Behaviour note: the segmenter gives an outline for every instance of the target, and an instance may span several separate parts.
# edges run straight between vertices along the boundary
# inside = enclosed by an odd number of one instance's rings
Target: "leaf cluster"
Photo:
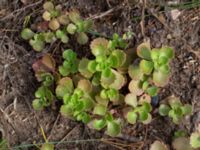
[[[159,107],[159,114],[162,116],[169,116],[175,124],[179,124],[183,117],[187,115],[190,115],[192,112],[192,106],[188,104],[183,105],[180,101],[180,100],[174,97],[172,97],[168,100],[168,104],[161,104]]]
[[[68,12],[62,9],[61,5],[55,6],[52,2],[48,1],[44,3],[43,7],[44,11],[42,17],[44,20],[37,25],[37,30],[34,32],[32,29],[28,28],[24,28],[21,33],[21,37],[26,40],[29,40],[29,44],[33,47],[34,50],[39,52],[43,50],[45,48],[45,44],[55,42],[56,40],[60,40],[63,43],[67,44],[72,34],[76,37],[78,43],[81,44],[85,44],[87,43],[89,38],[88,37],[86,33],[87,32],[91,29],[92,25],[92,24],[91,20],[83,20],[77,10],[72,10]]]

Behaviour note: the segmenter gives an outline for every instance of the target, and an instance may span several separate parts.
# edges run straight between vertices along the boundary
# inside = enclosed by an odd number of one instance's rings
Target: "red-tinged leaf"
[[[36,78],[37,76],[38,81],[41,81],[41,75],[44,73],[51,72],[55,73],[55,65],[56,67],[55,61],[50,54],[47,54],[45,55],[40,59],[35,62],[32,66],[33,69],[35,73]]]
[[[48,29],[48,21],[42,21],[44,22],[39,22],[37,25],[37,31],[42,32],[43,31],[47,31]]]

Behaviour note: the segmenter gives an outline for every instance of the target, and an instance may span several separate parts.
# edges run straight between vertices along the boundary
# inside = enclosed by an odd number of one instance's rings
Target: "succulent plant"
[[[94,104],[94,102],[91,96],[90,95],[91,90],[92,92],[91,82],[90,84],[89,80],[80,80],[76,89],[73,90],[71,87],[70,90],[63,92],[63,104],[60,109],[61,114],[62,114],[67,117],[76,119],[77,121],[81,121],[85,123],[88,123],[91,119],[90,115],[88,111],[92,109]],[[64,84],[67,86],[69,87],[69,83],[68,85]],[[69,81],[70,79],[66,77]],[[71,79],[70,83],[72,81]]]
[[[125,117],[130,124],[134,124],[138,121],[137,120],[145,124],[147,124],[151,122],[152,117],[150,113],[152,109],[151,104],[147,102],[143,101],[144,102],[139,102],[136,95],[134,93],[130,93],[125,96],[125,102],[127,105],[133,107],[131,108],[125,108],[127,112],[125,113]]]
[[[40,86],[42,87],[39,87],[37,91],[35,93],[35,98],[32,103],[33,108],[36,110],[41,110],[45,107],[49,106],[52,102],[54,98],[54,96],[52,92],[49,88],[45,86]]]
[[[37,28],[39,32],[35,33],[29,28],[24,28],[21,33],[21,37],[25,40],[29,40],[29,43],[35,51],[39,52],[43,50],[45,48],[45,44],[48,43],[52,43],[59,39],[64,44],[68,43],[69,39],[69,34],[72,35],[74,34],[77,39],[77,42],[82,45],[87,43],[89,39],[86,33],[91,30],[93,24],[91,20],[85,20],[82,18],[77,10],[72,10],[68,12],[64,11],[60,5],[56,6],[50,1],[46,1],[43,6],[44,10],[42,17],[45,21],[38,23],[38,24]]]
[[[156,86],[161,87],[165,86],[168,82],[170,70],[169,64],[170,60],[174,57],[174,53],[171,47],[163,47],[159,49],[157,48],[151,49],[149,43],[141,43],[137,48],[137,52],[138,56],[142,59],[140,62],[139,68],[135,67],[131,67],[129,73],[133,79],[134,78],[136,77],[132,74],[131,73],[136,71],[144,75],[150,76],[152,81]]]
[[[78,71],[78,67],[79,61],[77,58],[77,54],[70,49],[66,50],[63,53],[63,58],[64,60],[62,66],[59,66],[59,71],[62,76],[67,76],[72,73],[73,74],[77,72]]]
[[[175,124],[178,124],[185,115],[190,115],[192,112],[192,106],[188,104],[183,105],[180,101],[180,100],[175,97],[170,97],[168,101],[168,104],[161,104],[159,107],[159,114],[162,116],[168,116],[172,119]]]

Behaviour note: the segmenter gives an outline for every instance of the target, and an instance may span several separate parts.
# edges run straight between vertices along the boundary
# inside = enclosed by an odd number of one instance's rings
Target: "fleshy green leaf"
[[[152,115],[149,113],[148,112],[148,116],[146,120],[142,121],[143,124],[147,124],[151,123],[152,119]]]
[[[155,48],[151,50],[151,58],[153,61],[157,61],[159,57],[160,53],[160,50]]]
[[[74,24],[70,23],[67,27],[67,32],[70,34],[74,34],[76,32],[77,28]]]
[[[83,101],[85,111],[86,110],[88,110],[92,108],[94,104],[94,102],[91,98],[87,97],[86,98],[82,98],[81,101]]]
[[[108,95],[107,90],[103,89],[100,93],[100,97],[103,99],[108,99]]]
[[[147,60],[151,60],[151,55],[150,44],[148,43],[144,43],[140,44],[137,48],[137,55],[142,58]]]
[[[43,6],[44,10],[50,11],[54,9],[54,4],[52,2],[48,1],[44,3]]]
[[[45,43],[44,42],[39,40],[35,40],[31,39],[29,42],[31,46],[32,46],[35,51],[39,52],[43,50],[45,46]]]
[[[51,13],[47,11],[46,11],[42,14],[42,18],[46,21],[50,21],[51,19]]]
[[[164,74],[160,71],[154,71],[153,74],[153,81],[156,86],[163,87],[168,83],[169,78],[169,74]]]
[[[161,56],[165,56],[170,59],[172,59],[174,56],[174,52],[172,48],[170,47],[162,47],[160,51],[161,51],[161,55],[160,53]]]
[[[169,118],[170,116],[175,124],[179,124],[181,117],[182,116],[178,115],[176,111],[172,109],[171,111],[170,109],[168,116],[169,114]],[[179,111],[179,115],[181,112],[182,111]]]
[[[103,70],[102,74],[101,75],[101,80],[100,80],[103,87],[104,85],[108,86],[112,83],[114,82],[116,77],[115,76],[111,70],[111,69],[108,68],[108,69]]]
[[[192,112],[192,106],[188,104],[187,104],[182,107],[181,108],[184,115],[190,115]]]
[[[152,108],[151,104],[146,102],[147,103],[144,102],[141,107],[143,111],[147,112],[148,114],[152,109]]]
[[[69,105],[62,105],[60,109],[60,111],[63,116],[70,117],[73,115],[73,110],[71,106]]]
[[[83,123],[87,124],[91,119],[90,115],[84,112],[82,115],[82,119],[81,119]]]
[[[148,119],[148,113],[145,111],[139,111],[139,117],[140,121],[144,121]]]
[[[58,17],[58,22],[63,25],[67,25],[69,23],[69,19],[68,15],[64,14]]]
[[[26,28],[24,29],[23,29],[21,33],[21,37],[26,40],[27,40],[31,39],[34,35],[35,34],[31,29],[27,28]]]
[[[146,90],[149,95],[152,96],[156,96],[158,92],[158,88],[156,86],[152,86],[148,88],[146,89],[148,90]]]
[[[135,124],[137,120],[137,116],[138,118],[137,113],[133,112],[135,111],[130,111],[129,113],[128,111],[126,118],[127,116],[127,121],[132,124]]]
[[[69,69],[64,67],[65,66],[59,66],[59,73],[63,76],[68,76],[70,74],[70,70]]]
[[[163,74],[167,74],[167,76],[170,72],[170,70],[169,65],[163,65],[159,67],[159,69]]]
[[[103,105],[107,107],[109,102],[109,100],[108,99],[104,99],[102,98],[98,95],[96,95],[95,98],[96,102],[99,104]]]
[[[56,38],[53,32],[48,32],[44,33],[45,42],[50,43],[54,42],[56,39]]]
[[[125,77],[121,74],[113,69],[114,70],[111,70],[114,75],[113,80],[114,78],[114,82],[112,82],[109,86],[109,88],[117,89],[118,90],[122,88],[126,82]]]
[[[159,56],[158,60],[158,64],[161,65],[167,64],[168,62],[168,57],[164,56]]]
[[[107,111],[107,107],[103,105],[99,104],[97,104],[94,108],[93,114],[100,115],[100,116],[104,116],[105,115]]]
[[[56,88],[56,96],[61,99],[62,98],[63,98],[66,93],[72,93],[74,89],[73,83],[71,78],[67,77],[63,77],[65,78],[60,79]]]
[[[128,87],[130,92],[133,93],[138,96],[139,94],[140,96],[143,92],[142,88],[141,90],[139,83],[140,85],[140,82],[135,80],[131,80]]]
[[[63,100],[64,104],[68,104],[71,98],[71,95],[68,93],[66,93],[63,98]]]
[[[86,93],[88,93],[92,92],[92,85],[90,81],[85,79],[83,79],[78,82],[78,86],[77,87]]]
[[[81,32],[77,34],[77,42],[82,45],[86,44],[87,43],[89,39],[87,35],[83,32]]]
[[[44,108],[43,105],[42,101],[39,99],[35,99],[34,101],[33,99],[32,105],[35,111],[36,110],[39,111],[37,110],[42,110]]]
[[[77,57],[77,55],[73,50],[69,49],[68,49],[64,51],[62,55],[62,57],[66,60],[70,61],[74,61]]]
[[[106,120],[102,119],[98,119],[100,120],[96,119],[94,120],[93,121],[93,128],[97,130],[99,130],[103,129],[106,125]]]
[[[92,74],[88,69],[88,66],[89,60],[86,58],[82,58],[80,61],[78,69],[81,74],[82,75],[87,78],[89,78],[93,75]]]
[[[60,25],[57,19],[52,19],[49,23],[49,28],[54,31],[55,31],[60,28]]]
[[[108,40],[104,38],[97,38],[93,40],[90,45],[91,50],[93,55],[96,56],[100,55],[104,55],[108,54],[108,49],[107,51],[108,44]]]
[[[154,66],[153,62],[144,60],[143,59],[140,63],[140,68],[143,73],[147,75],[151,74],[152,70],[153,70]]]
[[[113,122],[108,122],[107,124],[107,128],[106,133],[110,136],[114,137],[120,134],[121,130],[121,128],[119,124],[115,121],[111,121]]]
[[[159,114],[162,116],[167,116],[170,110],[170,107],[168,105],[162,104],[159,106]]]
[[[113,101],[118,101],[119,97],[119,92],[115,89],[109,89],[107,93],[108,94],[108,98],[112,101],[115,102]]]
[[[79,12],[77,10],[73,10],[69,12],[69,18],[72,22],[76,24],[76,23],[80,21],[81,19]]]
[[[123,66],[126,60],[126,54],[121,50],[114,50],[111,55],[112,57],[112,55],[116,57],[117,59],[118,64],[115,66],[118,67]]]
[[[97,62],[95,60],[91,60],[88,64],[88,69],[90,72],[95,73],[96,71]]]
[[[142,78],[143,74],[143,73],[140,68],[139,66],[134,65],[130,65],[128,69],[128,73],[131,78],[132,79],[136,80],[140,80]]]
[[[129,105],[133,107],[137,107],[138,103],[136,95],[134,93],[130,93],[126,95],[125,98],[125,102],[128,106]]]

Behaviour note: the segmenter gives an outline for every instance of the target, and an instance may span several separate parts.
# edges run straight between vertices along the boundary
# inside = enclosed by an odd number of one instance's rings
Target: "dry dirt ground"
[[[135,51],[135,47],[145,39],[150,40],[152,47],[159,47],[162,45],[168,45],[174,48],[175,52],[175,57],[171,64],[172,70],[172,75],[169,83],[159,94],[159,102],[168,96],[173,95],[178,96],[185,103],[189,103],[193,105],[194,111],[193,115],[185,120],[180,126],[176,126],[167,118],[156,117],[151,124],[145,126],[141,124],[134,125],[127,125],[123,132],[122,137],[118,138],[114,138],[100,142],[91,140],[84,142],[78,140],[105,138],[109,138],[101,133],[89,129],[82,124],[77,122],[68,120],[60,115],[57,107],[53,106],[41,112],[35,112],[31,106],[32,101],[34,97],[34,92],[39,85],[34,76],[31,66],[34,61],[42,55],[34,52],[28,44],[20,38],[20,31],[22,30],[24,21],[26,16],[31,15],[30,22],[38,21],[42,12],[42,0],[0,0],[0,128],[1,134],[8,142],[10,149],[15,149],[12,147],[22,144],[30,144],[34,142],[43,142],[44,140],[41,133],[40,126],[42,126],[46,135],[50,141],[70,141],[77,140],[77,143],[57,143],[55,148],[72,150],[77,149],[83,150],[108,149],[121,149],[119,148],[138,150],[148,150],[150,145],[154,140],[158,139],[163,141],[170,146],[174,130],[183,129],[190,133],[195,130],[198,123],[200,123],[200,25],[200,9],[197,7],[189,9],[179,9],[180,13],[177,18],[173,18],[175,14],[167,6],[168,2],[164,1],[155,1],[147,0],[146,4],[137,2],[133,0],[55,0],[56,3],[61,4],[67,9],[73,8],[77,8],[85,18],[93,18],[95,26],[95,30],[104,35],[109,36],[115,32],[121,34],[127,31],[132,31],[134,36],[130,43],[130,47]],[[60,59],[58,55],[61,49],[66,48],[58,43],[54,43],[51,48],[47,46],[43,53],[55,51],[54,57]],[[88,46],[80,47],[76,45],[68,45],[78,53],[79,57],[86,56],[91,56],[87,49]],[[20,149],[36,149],[35,147],[27,148],[24,147]],[[114,143],[123,144],[120,146]],[[93,38],[94,34],[89,37]]]

